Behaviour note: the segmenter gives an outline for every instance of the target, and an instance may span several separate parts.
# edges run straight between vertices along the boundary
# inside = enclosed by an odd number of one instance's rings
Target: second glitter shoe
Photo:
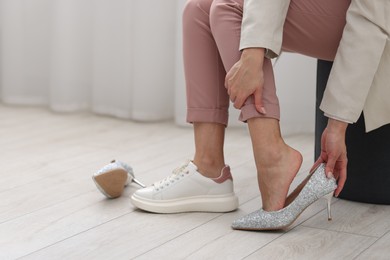
[[[124,188],[128,185],[133,182],[137,184],[142,187],[146,187],[142,183],[135,179],[134,173],[132,167],[120,161],[113,160],[111,163],[106,165],[97,172],[93,174],[92,178],[98,189],[102,194],[111,199],[116,198],[122,195]]]
[[[310,175],[286,198],[286,202],[287,206],[280,210],[276,211],[265,211],[262,209],[251,213],[234,221],[232,225],[232,229],[249,230],[277,230],[286,228],[292,224],[306,208],[320,198],[324,197],[328,199],[328,220],[331,220],[331,214],[330,209],[331,201],[334,191],[337,187],[336,180],[333,178],[328,179],[325,174],[325,164],[321,164],[314,172],[314,173]]]

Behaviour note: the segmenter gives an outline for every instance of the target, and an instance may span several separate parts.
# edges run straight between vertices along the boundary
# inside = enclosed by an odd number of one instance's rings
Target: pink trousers
[[[187,92],[187,122],[200,122],[228,124],[228,117],[229,97],[224,84],[226,73],[239,59],[241,54],[239,47],[241,24],[243,12],[243,0],[188,0],[183,15],[183,40],[184,64]],[[284,27],[282,51],[294,52],[325,60],[333,60],[346,22],[346,13],[351,0],[291,0]],[[263,104],[267,112],[265,116],[257,112],[254,105],[253,96],[249,97],[241,109],[240,120],[244,122],[250,118],[259,117],[280,118],[280,110],[275,85],[272,65],[269,59],[265,59],[263,68],[264,76]]]

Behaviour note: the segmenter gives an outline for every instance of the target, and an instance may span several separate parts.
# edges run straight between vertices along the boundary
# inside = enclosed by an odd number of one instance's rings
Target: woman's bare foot
[[[298,151],[283,143],[278,147],[272,147],[277,149],[268,153],[269,157],[264,164],[262,163],[258,177],[259,186],[262,196],[263,209],[267,211],[275,211],[281,209],[285,206],[285,202],[290,185],[301,167],[302,161],[302,156]]]
[[[296,175],[297,174],[302,163],[302,155],[297,151],[292,148],[285,143],[281,135],[279,124],[278,120],[271,118],[253,118],[248,120],[248,125],[251,137],[253,149],[258,175],[258,180],[260,191],[262,195],[263,209],[267,211],[275,211],[281,209],[285,206],[285,202],[290,185]]]

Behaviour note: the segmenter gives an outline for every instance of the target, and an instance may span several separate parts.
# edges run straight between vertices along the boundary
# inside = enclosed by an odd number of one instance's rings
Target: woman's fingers
[[[253,94],[256,110],[265,115],[265,109],[262,103],[262,90],[264,82],[262,68],[264,57],[264,50],[257,48],[255,49],[248,49],[244,50],[239,61],[235,63],[227,73],[225,79],[225,86],[231,101],[233,102],[236,109],[241,109],[249,96]]]
[[[255,105],[257,111],[262,114],[266,114],[266,111],[263,105],[262,100],[262,87],[261,87],[257,89],[256,90],[254,93],[253,92]]]
[[[342,160],[344,161],[339,161],[337,162],[338,166],[339,170],[340,169],[337,175],[338,179],[338,184],[337,188],[335,192],[335,196],[338,197],[342,190],[345,184],[347,177],[347,160]]]

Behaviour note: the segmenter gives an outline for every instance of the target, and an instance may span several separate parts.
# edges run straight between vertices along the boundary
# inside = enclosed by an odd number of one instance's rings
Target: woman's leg
[[[224,134],[228,119],[229,96],[224,86],[224,80],[226,73],[210,28],[210,8],[213,0],[189,0],[184,10],[183,17],[183,37],[184,63],[187,91],[187,121],[194,124],[195,146],[196,150],[193,162],[189,162],[174,170],[171,175],[152,186],[136,191],[131,198],[133,205],[145,210],[160,213],[172,213],[193,211],[226,212],[234,210],[238,207],[238,199],[234,192],[232,178],[229,167],[225,165],[223,152]],[[240,19],[237,19],[236,24],[240,24]]]
[[[292,0],[289,9],[284,27],[284,32],[282,50],[294,52],[321,59],[333,60],[336,54],[345,24],[346,20],[346,12],[350,4],[350,0]],[[289,185],[292,181],[291,168],[298,170],[296,162],[302,159],[290,149],[285,149],[284,152],[279,153],[279,159],[277,156],[269,158],[276,160],[280,159],[279,168],[265,167],[268,170],[262,173],[259,179],[259,185],[263,195],[266,210],[278,210],[284,206],[284,199],[287,194]],[[259,138],[253,138],[257,133],[266,132],[261,127],[261,119],[253,118],[248,120],[248,123],[252,137],[255,155],[264,153],[264,143]],[[267,160],[262,160],[258,159],[257,165],[267,165]],[[266,153],[256,158],[267,158]],[[274,128],[276,132],[278,127],[278,123]],[[286,177],[282,181],[282,175]],[[270,142],[268,147],[273,146]],[[285,171],[284,174],[279,171]],[[285,187],[281,189],[277,187]]]
[[[259,187],[262,195],[263,208],[270,211],[277,210],[284,207],[285,200],[290,184],[298,171],[302,162],[301,154],[284,143],[280,133],[279,121],[279,108],[275,88],[272,66],[267,58],[263,66],[265,81],[263,95],[263,100],[267,113],[266,117],[258,113],[253,104],[253,98],[249,97],[242,110],[240,119],[248,122],[258,174]],[[311,0],[292,0],[289,13],[286,21],[283,46],[285,50],[300,52],[319,58],[333,59],[338,45],[345,22],[345,15],[348,4],[347,0],[317,1]],[[228,12],[236,14],[235,20],[242,21],[236,17],[242,16],[242,0],[214,0],[212,7],[211,27],[226,70],[228,71],[239,58],[241,53],[238,51],[239,35],[237,28],[233,28],[234,34],[231,34],[229,27],[231,19],[225,14]]]
[[[288,12],[284,27],[283,42],[282,47],[283,51],[293,52],[303,54],[312,57],[325,60],[333,61],[343,32],[346,21],[346,12],[350,4],[351,0],[292,0]]]
[[[198,168],[199,172],[206,177],[213,178],[218,178],[221,174],[221,169],[225,167],[224,155],[223,151],[225,131],[225,125],[220,124],[216,123],[198,123],[193,123],[194,133],[195,149],[195,153],[193,161]]]
[[[207,177],[219,177],[221,170],[225,165],[223,150],[225,128],[228,122],[228,116],[229,98],[223,84],[225,75],[226,74],[221,61],[219,53],[212,34],[210,28],[209,16],[212,0],[191,0],[188,1],[183,14],[183,42],[184,64],[187,92],[187,121],[193,123],[195,143],[195,151],[194,162],[197,166],[200,173]]]
[[[265,116],[257,112],[253,105],[253,97],[249,97],[245,105],[242,109],[240,119],[248,122],[257,169],[259,186],[262,196],[263,208],[267,210],[273,210],[282,208],[288,191],[289,186],[299,169],[302,161],[302,157],[299,152],[286,145],[281,136],[279,128],[279,105],[276,93],[273,71],[270,59],[265,59],[263,68],[265,77],[265,84],[263,94],[263,100],[264,106],[267,112]],[[211,28],[221,56],[226,72],[240,59],[239,45],[242,15],[242,0],[214,0],[211,9]]]

